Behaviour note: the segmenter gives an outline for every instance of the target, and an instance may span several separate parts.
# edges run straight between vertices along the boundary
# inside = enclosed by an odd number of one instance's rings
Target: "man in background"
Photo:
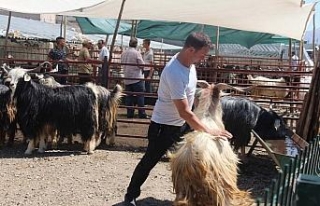
[[[299,71],[299,58],[294,51],[291,54],[291,70],[292,72],[296,72]],[[300,81],[300,75],[297,75],[293,74],[291,78],[292,78],[291,80],[293,84],[293,86],[298,86]],[[298,89],[297,88],[293,88],[294,91],[293,94],[289,94],[292,95],[296,95],[297,97],[297,93]]]
[[[58,73],[62,75],[67,75],[68,73],[68,64],[63,61],[71,61],[71,60],[67,58],[68,52],[68,48],[66,47],[66,43],[64,38],[62,37],[57,37],[56,40],[54,47],[54,48],[49,51],[48,58],[49,61],[56,61],[54,62],[53,63],[53,68],[57,68],[58,69]],[[66,84],[67,78],[68,77],[63,76],[57,79],[60,84]]]
[[[291,53],[291,65],[292,71],[298,71],[299,59],[299,58],[294,51]]]
[[[143,55],[143,59],[146,65],[152,65],[154,62],[154,56],[153,51],[150,47],[150,39],[147,39],[143,40],[143,46],[145,49],[145,51]],[[147,80],[152,79],[153,75],[154,68],[150,66],[147,66],[146,68],[145,66],[143,70],[144,76]],[[145,89],[147,93],[151,93],[152,92],[151,83],[150,81],[145,81]]]
[[[109,51],[106,46],[104,40],[99,40],[97,44],[99,49],[99,54],[98,61],[99,59],[102,63],[103,62],[105,57],[107,57],[107,61],[109,58]]]
[[[102,63],[98,66],[99,69],[98,74],[100,83],[104,82],[102,78],[106,78],[106,75],[102,74],[102,72],[107,72],[102,70],[104,65],[103,66],[105,57],[108,62],[109,58],[109,51],[106,46],[104,40],[99,40],[97,44],[98,46],[99,52],[98,61]]]
[[[92,43],[87,40],[84,40],[82,44],[82,48],[79,53],[78,61],[80,62],[79,65],[78,71],[79,79],[79,83],[82,84],[86,83],[87,82],[91,82],[92,80],[91,75],[93,71],[93,68],[91,64],[89,63],[95,62],[95,60],[91,58],[91,56],[89,50],[90,49],[92,48]]]
[[[146,65],[153,65],[154,61],[154,55],[153,51],[150,47],[150,39],[144,39],[143,42],[143,47],[145,50],[143,54],[143,59]],[[146,79],[145,84],[145,92],[150,93],[152,93],[152,82],[148,80],[150,80],[152,79],[154,71],[154,67],[150,66],[146,66],[143,70],[144,78]],[[150,104],[151,102],[151,98],[147,97],[146,96],[145,101],[146,104]]]
[[[144,78],[143,74],[143,70],[144,66],[140,64],[146,64],[143,60],[142,55],[138,52],[136,48],[138,43],[137,39],[133,37],[130,40],[129,44],[129,48],[122,53],[121,58],[121,64],[133,64],[131,65],[123,65],[124,73],[124,77],[129,79],[124,79],[125,89],[126,91],[143,93],[145,90],[145,85],[142,79]],[[126,106],[134,106],[134,95],[129,93],[126,97]],[[138,107],[144,107],[144,95],[140,94],[136,94],[137,103]],[[144,109],[138,109],[139,118],[145,118],[143,119],[150,118],[146,114]],[[134,118],[134,108],[127,108],[127,118]]]

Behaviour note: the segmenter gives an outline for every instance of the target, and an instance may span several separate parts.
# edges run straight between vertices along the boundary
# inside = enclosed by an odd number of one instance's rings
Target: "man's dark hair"
[[[184,48],[194,47],[197,51],[198,50],[202,49],[204,47],[212,47],[212,44],[210,39],[209,36],[201,32],[192,32],[187,38],[184,45]]]
[[[56,38],[56,42],[58,42],[60,40],[64,40],[65,38],[60,36]]]
[[[129,47],[133,47],[136,48],[138,43],[137,38],[133,37],[130,39],[129,46]]]
[[[98,40],[98,44],[104,44],[104,40]]]
[[[142,41],[148,44],[146,45],[150,45],[151,40],[149,39],[145,39]]]

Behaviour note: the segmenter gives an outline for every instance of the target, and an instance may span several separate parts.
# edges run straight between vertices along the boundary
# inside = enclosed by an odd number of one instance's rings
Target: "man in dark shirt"
[[[53,67],[55,68],[57,67],[58,69],[58,73],[64,75],[68,74],[68,65],[63,61],[67,60],[67,48],[65,44],[65,39],[62,37],[57,37],[56,39],[56,43],[53,49],[51,49],[48,55],[48,59],[52,61],[57,61],[53,63]],[[62,84],[66,84],[67,77],[61,77],[57,80]]]

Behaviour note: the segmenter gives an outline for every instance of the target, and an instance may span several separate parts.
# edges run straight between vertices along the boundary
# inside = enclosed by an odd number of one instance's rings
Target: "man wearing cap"
[[[92,43],[87,40],[84,40],[82,44],[82,48],[79,53],[78,61],[80,62],[79,65],[78,71],[79,79],[79,83],[82,84],[92,81],[91,76],[93,69],[92,65],[88,63],[90,62],[94,62],[94,59],[92,59],[90,54],[89,49],[91,49],[92,45]]]
[[[144,92],[145,90],[143,71],[144,66],[141,64],[146,64],[143,60],[142,56],[136,49],[138,43],[137,39],[133,37],[130,40],[128,49],[122,53],[121,58],[121,64],[133,64],[131,65],[123,65],[124,73],[124,77],[129,79],[125,79],[124,82],[125,86],[125,90],[131,92]],[[134,106],[134,98],[133,94],[128,94],[126,97],[126,106]],[[138,107],[144,107],[144,96],[140,94],[136,94],[137,98],[137,103]],[[146,114],[144,109],[138,109],[139,118],[150,118]],[[134,108],[127,108],[127,118],[134,118]],[[136,79],[130,79],[134,77]]]

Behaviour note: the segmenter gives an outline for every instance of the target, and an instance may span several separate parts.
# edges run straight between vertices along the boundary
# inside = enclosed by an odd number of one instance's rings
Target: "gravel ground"
[[[22,135],[18,132],[13,149],[6,147],[0,151],[0,206],[111,206],[121,206],[125,192],[130,180],[133,170],[141,158],[147,145],[147,140],[143,139],[116,137],[116,146],[111,148],[101,145],[98,147],[94,154],[88,156],[82,151],[83,145],[77,143],[72,145],[62,144],[58,150],[47,150],[43,155],[36,152],[30,156],[25,156],[24,153],[26,146],[21,141]],[[277,177],[277,172],[274,162],[269,158],[264,150],[260,147],[255,150],[245,163],[239,165],[239,173],[238,184],[241,189],[250,190],[254,198],[263,196],[265,188],[270,186],[272,179]],[[169,170],[169,163],[165,160],[158,163],[143,186],[141,195],[138,200],[138,206],[171,206],[175,196],[172,190],[171,173]],[[135,135],[146,136],[148,124],[137,124],[118,122],[118,135]],[[123,118],[123,110],[120,110],[119,118]],[[149,121],[143,120],[135,119],[138,121]]]
[[[57,150],[49,150],[43,154],[35,153],[27,158],[23,153],[26,146],[19,142],[15,144],[13,148],[5,148],[0,151],[0,163],[1,167],[0,174],[1,183],[0,192],[0,205],[7,206],[15,205],[32,206],[58,205],[73,206],[108,206],[113,205],[118,206],[122,205],[123,197],[133,171],[136,165],[142,156],[146,141],[144,140],[118,138],[116,147],[112,148],[108,148],[100,146],[93,155],[87,155],[81,152],[82,145],[78,144],[70,145],[64,144]],[[239,166],[240,170],[239,177],[239,187],[243,189],[251,189],[253,197],[258,197],[263,195],[263,190],[270,185],[272,178],[275,178],[277,173],[273,162],[260,148],[254,152],[253,156],[248,158],[248,162]],[[160,205],[167,206],[172,205],[174,195],[172,191],[171,174],[169,170],[169,163],[165,161],[161,161],[154,169],[151,173],[148,179],[142,188],[142,193],[137,203],[141,206]]]

